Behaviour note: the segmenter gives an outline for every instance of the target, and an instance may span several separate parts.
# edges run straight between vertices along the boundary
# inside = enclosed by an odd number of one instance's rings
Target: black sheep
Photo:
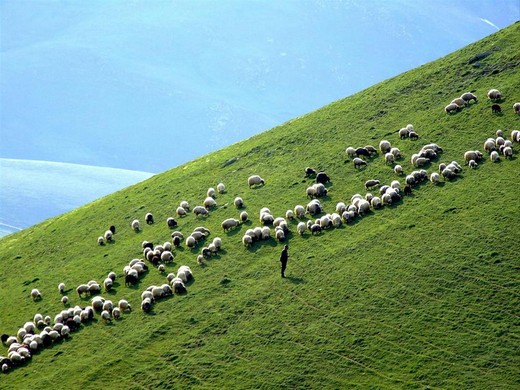
[[[360,147],[355,150],[356,155],[359,157],[359,156],[363,156],[370,157],[370,153],[366,148]]]
[[[491,108],[492,109],[492,113],[501,113],[502,111],[500,105],[496,104],[493,104]]]
[[[169,228],[172,228],[178,225],[176,220],[173,218],[171,217],[167,219],[167,224]]]
[[[125,284],[126,286],[133,285],[137,284],[138,280],[138,279],[135,275],[129,274],[125,276]]]
[[[316,177],[316,183],[319,183],[324,184],[328,182],[330,182],[330,177],[324,172],[319,172]]]

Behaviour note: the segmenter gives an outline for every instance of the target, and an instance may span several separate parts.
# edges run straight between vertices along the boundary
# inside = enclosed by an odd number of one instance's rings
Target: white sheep
[[[201,215],[205,216],[209,215],[209,213],[207,209],[205,207],[201,206],[195,206],[193,209],[193,213],[197,216]]]
[[[180,202],[180,207],[184,208],[187,211],[191,210],[190,209],[189,203],[185,200],[184,200]]]
[[[503,148],[502,152],[505,158],[508,158],[509,156],[510,160],[513,156],[513,152],[512,147],[507,146]]]
[[[237,197],[234,199],[234,203],[235,207],[239,209],[244,207],[244,202],[242,198],[241,197]]]
[[[465,100],[461,98],[456,98],[452,100],[450,104],[456,104],[461,107],[465,106],[467,104],[466,100]]]
[[[430,176],[430,179],[431,183],[436,184],[438,184],[440,180],[440,175],[436,172],[432,172]]]
[[[394,168],[394,172],[398,175],[402,175],[403,173],[403,169],[401,165],[395,165]]]
[[[106,241],[107,242],[112,242],[113,238],[113,235],[111,230],[107,230],[104,234],[104,238]]]
[[[215,237],[212,242],[213,246],[214,244],[216,248],[218,250],[220,250],[222,245],[222,241],[220,237]]]
[[[132,221],[131,226],[134,231],[139,231],[140,229],[140,224],[139,220],[136,219]]]
[[[110,312],[106,310],[103,310],[100,315],[103,320],[107,323],[107,322],[111,322],[111,319]]]
[[[372,208],[377,209],[381,208],[382,204],[381,198],[377,197],[373,197],[370,201]]]
[[[301,205],[296,205],[294,208],[294,213],[297,217],[297,218],[301,219],[305,217],[305,208]]]
[[[365,187],[367,190],[380,184],[380,182],[379,180],[371,179],[372,180],[367,180],[365,183]]]
[[[286,211],[285,216],[287,220],[291,220],[294,219],[295,216],[293,210],[289,210],[291,209],[287,210]]]
[[[173,262],[174,258],[174,256],[172,252],[166,250],[162,252],[160,257],[162,261],[166,263],[171,262]]]
[[[176,212],[179,217],[182,218],[186,216],[187,216],[187,212],[184,208],[179,206],[178,208],[177,206]]]
[[[355,148],[351,147],[347,147],[346,149],[346,153],[348,156],[348,157],[352,158],[356,157],[356,152]]]
[[[384,156],[385,164],[393,164],[395,161],[395,157],[393,153],[387,152]]]
[[[69,299],[67,296],[63,296],[61,300],[62,304],[66,305],[68,303]]]
[[[242,244],[247,247],[251,245],[252,245],[253,241],[252,237],[250,235],[246,234],[242,237]]]
[[[385,140],[381,140],[379,144],[379,150],[384,154],[389,153],[391,149],[391,145],[389,141]]]
[[[468,163],[469,167],[473,169],[477,167],[477,164],[475,160],[470,160]]]
[[[103,246],[105,243],[104,237],[103,236],[99,236],[97,240],[98,245]]]
[[[112,289],[113,284],[113,280],[111,278],[107,277],[108,278],[105,278],[103,282],[103,286],[104,290],[108,292],[109,291]]]
[[[474,160],[477,162],[481,160],[483,156],[483,155],[480,151],[476,150],[474,151],[469,151],[465,152],[464,157],[465,162],[468,163],[469,163],[470,160]]]
[[[303,235],[305,232],[307,228],[305,222],[299,222],[297,226],[297,230],[300,235]]]
[[[461,97],[463,100],[469,103],[472,100],[477,101],[477,96],[470,92],[466,92],[462,94]]]
[[[390,153],[394,155],[395,159],[401,158],[402,157],[400,149],[396,147],[392,147],[390,150]]]
[[[34,288],[31,292],[31,296],[33,300],[40,300],[42,299],[42,295],[39,291],[38,289]]]
[[[204,200],[203,204],[206,209],[210,209],[213,208],[217,206],[215,199],[209,196]]]
[[[353,159],[353,163],[355,168],[358,168],[364,165],[365,166],[367,166],[367,163],[362,159],[358,157],[357,157]]]
[[[370,208],[370,204],[367,200],[363,199],[361,199],[358,203],[357,208],[358,206],[358,213],[359,215],[363,215],[368,212]]]
[[[456,112],[460,110],[460,106],[454,103],[451,103],[444,107],[445,112],[449,114],[455,112]]]
[[[253,186],[264,185],[265,183],[264,179],[257,175],[253,175],[248,178],[248,185],[250,189]]]
[[[502,95],[500,91],[496,89],[492,89],[488,91],[487,95],[490,100],[500,100],[502,97]]]
[[[240,221],[236,219],[232,218],[228,218],[221,223],[221,226],[224,231],[229,231],[230,229],[238,227],[240,225]]]
[[[64,293],[65,289],[65,284],[63,283],[59,283],[58,287],[58,291],[62,294]]]
[[[216,191],[215,189],[211,187],[212,188],[208,188],[207,193],[207,197],[216,198]]]
[[[493,138],[488,138],[484,143],[484,150],[488,152],[489,153],[494,150],[495,150],[496,146],[495,141]]]
[[[277,240],[281,242],[285,240],[285,234],[283,230],[279,228],[278,227],[275,231],[275,236]]]
[[[121,315],[121,311],[118,307],[114,307],[112,310],[112,317],[116,320],[118,320],[119,319]]]
[[[398,133],[400,138],[403,139],[408,137],[409,135],[410,130],[409,130],[406,128],[401,128]]]
[[[217,186],[217,191],[220,195],[221,194],[225,193],[226,189],[224,184],[222,183],[218,183]]]

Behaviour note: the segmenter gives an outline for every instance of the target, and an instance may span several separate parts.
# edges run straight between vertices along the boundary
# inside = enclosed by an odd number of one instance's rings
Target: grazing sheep
[[[303,222],[299,222],[297,226],[297,230],[300,235],[303,235],[305,231],[307,228],[305,223]]]
[[[116,227],[113,225],[112,224],[109,228],[109,229],[114,235],[116,232]]]
[[[348,157],[352,158],[356,157],[356,152],[355,148],[351,147],[347,147],[346,149],[346,153],[348,156]]]
[[[409,132],[411,132],[406,128],[401,128],[398,133],[400,138],[403,139],[407,138],[409,136]]]
[[[260,176],[256,175],[253,175],[248,178],[248,185],[250,189],[252,186],[265,185],[265,181]]]
[[[248,246],[252,245],[253,241],[252,237],[250,235],[246,234],[242,237],[242,242],[244,246],[248,247]]]
[[[294,208],[294,214],[295,214],[297,218],[301,219],[305,217],[305,208],[301,205],[296,205]]]
[[[495,141],[498,146],[504,145],[505,141],[506,140],[502,137],[501,136],[497,137]]]
[[[484,143],[484,149],[489,153],[496,149],[496,147],[495,140],[492,138],[488,138]]]
[[[457,99],[453,99],[450,104],[456,104],[461,107],[465,106],[467,104],[466,100],[465,100],[461,98],[455,98]]]
[[[65,289],[65,284],[63,283],[59,283],[58,288],[59,292],[62,294],[64,293]]]
[[[400,149],[396,148],[397,147],[393,147],[390,149],[390,153],[393,154],[396,159],[400,158],[402,157]]]
[[[355,148],[355,152],[356,156],[363,156],[370,157],[371,154],[370,153],[366,148],[361,147],[356,149]]]
[[[430,161],[430,159],[422,157],[419,157],[415,159],[415,163],[413,164],[417,167],[420,167],[425,165],[429,163]]]
[[[504,135],[503,131],[500,129],[499,128],[496,132],[496,136],[499,137],[505,138]]]
[[[234,204],[236,208],[240,209],[244,207],[244,203],[242,198],[240,197],[236,197],[234,200]]]
[[[501,106],[497,104],[493,104],[491,107],[492,113],[501,113],[502,111]]]
[[[146,212],[145,219],[145,223],[149,225],[154,223],[154,218],[152,214],[153,213],[148,212],[147,214]]]
[[[475,103],[477,100],[477,96],[470,92],[466,92],[461,95],[461,98],[465,101],[469,103],[473,99]]]
[[[310,230],[312,235],[318,234],[322,232],[322,227],[318,224],[315,223],[311,225],[309,229]]]
[[[451,180],[457,177],[457,175],[455,172],[448,168],[445,168],[442,172],[441,174],[445,179],[450,180]]]
[[[393,164],[395,162],[395,158],[394,154],[388,152],[384,154],[385,164]]]
[[[177,215],[181,218],[185,217],[187,216],[187,212],[185,208],[179,206],[176,210]]]
[[[376,186],[380,184],[380,181],[378,180],[373,179],[371,180],[367,180],[365,183],[365,187],[368,191],[371,188]]]
[[[151,299],[149,298],[145,298],[141,303],[141,310],[142,308],[143,312],[148,313],[151,311],[152,303]]]
[[[416,180],[414,176],[410,174],[411,175],[407,175],[405,179],[405,183],[409,186],[411,186],[415,185],[416,181]]]
[[[222,229],[225,231],[229,231],[230,229],[238,227],[240,225],[240,221],[236,219],[232,218],[231,218],[224,220],[221,224]]]
[[[390,187],[398,191],[402,190],[401,189],[401,186],[399,181],[395,180],[393,180],[390,185]]]
[[[140,225],[139,220],[136,219],[132,221],[131,226],[133,230],[137,232],[138,231],[140,230]]]
[[[511,147],[507,146],[505,147],[504,147],[502,152],[505,158],[509,158],[512,159],[513,155],[513,151]]]
[[[215,189],[211,187],[212,188],[208,188],[207,193],[207,197],[216,198],[216,191]]]
[[[520,102],[515,102],[517,103],[514,103],[512,107],[513,107],[513,110],[515,114],[519,114],[520,116]]]
[[[42,298],[42,296],[38,289],[34,288],[36,289],[32,289],[31,294],[32,299],[35,300],[41,300]]]
[[[67,296],[63,296],[61,300],[62,304],[65,305],[68,303],[69,299]]]
[[[217,191],[220,195],[221,194],[225,193],[226,189],[224,184],[222,183],[218,183],[217,186]]]
[[[514,142],[520,142],[520,131],[518,130],[512,130],[511,135],[511,140]]]
[[[391,145],[389,141],[385,140],[381,140],[383,141],[380,141],[379,146],[380,151],[384,154],[389,153],[391,149]]]
[[[314,169],[310,167],[306,167],[304,171],[306,177],[315,177],[317,175],[317,171]]]
[[[286,210],[286,211],[285,215],[287,220],[290,220],[294,219],[295,216],[293,210]]]
[[[469,151],[465,152],[464,157],[465,162],[467,163],[471,160],[475,160],[476,162],[480,161],[483,157],[483,155],[480,151],[476,150],[474,151]]]
[[[373,209],[378,209],[382,207],[382,203],[381,198],[377,197],[373,197],[370,201],[370,203]]]
[[[112,317],[116,320],[118,320],[119,319],[121,315],[121,311],[118,307],[114,307],[112,310]]]
[[[187,290],[182,279],[176,277],[176,278],[173,279],[170,284],[176,294],[184,294],[188,291]]]
[[[189,203],[185,200],[184,200],[180,202],[180,207],[184,208],[187,211],[191,210],[190,209]]]
[[[248,219],[248,213],[244,211],[241,212],[239,217],[242,222],[246,222]]]
[[[306,211],[311,215],[315,215],[321,213],[323,210],[321,203],[316,199],[313,200],[307,204]]]
[[[327,195],[328,191],[324,185],[325,184],[320,183],[316,183],[309,187],[307,188],[306,193],[308,197],[313,198],[318,197],[322,197]]]
[[[98,245],[103,246],[105,243],[104,237],[103,236],[99,236],[97,240]]]
[[[100,315],[103,320],[107,323],[112,321],[110,313],[108,310],[103,310]]]
[[[474,169],[475,168],[477,167],[477,164],[475,160],[470,160],[468,164],[470,168]]]
[[[496,89],[492,89],[488,91],[487,95],[489,99],[493,101],[500,100],[502,97],[502,95],[500,91]]]
[[[372,156],[372,154],[377,155],[377,153],[378,153],[376,148],[371,145],[367,145],[363,147],[365,148],[363,149],[366,149]]]
[[[458,112],[460,110],[460,106],[454,103],[451,103],[446,106],[445,107],[444,109],[446,113],[450,114],[454,112]]]
[[[398,175],[402,175],[403,173],[403,169],[401,165],[395,165],[394,168],[394,172]]]
[[[195,206],[193,209],[193,213],[197,216],[201,215],[204,216],[208,216],[209,214],[208,210],[205,207],[201,206]]]
[[[370,210],[370,203],[364,199],[363,199],[359,201],[357,206],[358,208],[358,213],[359,215],[363,215]]]
[[[203,204],[206,209],[210,209],[213,208],[217,206],[215,199],[209,196],[204,200]]]
[[[432,172],[430,176],[430,179],[431,183],[436,184],[438,184],[440,180],[440,175],[436,172]]]
[[[353,163],[355,168],[358,168],[364,165],[365,166],[367,166],[367,163],[365,161],[358,157],[357,157],[353,159]]]
[[[113,280],[111,278],[107,277],[103,282],[103,286],[105,290],[107,292],[111,290],[113,285]]]
[[[172,217],[170,217],[166,220],[168,228],[173,228],[178,225],[177,221]]]
[[[217,251],[221,249],[222,243],[222,241],[220,237],[215,237],[213,240],[212,244],[214,245],[217,250]]]
[[[112,242],[112,230],[107,230],[105,233],[105,238],[106,242]]]
[[[319,172],[316,176],[316,183],[319,183],[324,184],[328,182],[330,182],[330,177],[324,172]]]
[[[418,140],[419,138],[419,134],[414,131],[410,131],[409,136],[410,139],[413,140]]]

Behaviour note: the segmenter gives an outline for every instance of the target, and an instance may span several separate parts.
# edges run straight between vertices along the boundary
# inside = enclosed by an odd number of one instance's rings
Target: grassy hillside
[[[101,282],[112,269],[119,275],[115,290],[101,295],[112,300],[129,299],[134,311],[107,325],[98,316],[67,339],[35,354],[29,363],[0,376],[1,389],[74,388],[98,388],[108,385],[116,389],[171,388],[406,388],[507,389],[520,387],[519,328],[520,266],[518,253],[520,145],[514,144],[514,159],[492,164],[487,155],[475,170],[465,167],[459,179],[434,185],[425,181],[400,203],[372,212],[351,224],[316,235],[297,236],[296,221],[290,221],[288,279],[280,279],[278,258],[283,245],[273,240],[256,243],[246,250],[240,239],[247,228],[258,225],[259,208],[267,206],[276,217],[298,204],[306,204],[305,189],[313,181],[302,174],[307,165],[326,171],[332,179],[323,202],[326,212],[333,212],[337,201],[349,201],[353,193],[365,194],[364,181],[375,178],[386,184],[398,178],[380,155],[369,160],[367,168],[356,170],[345,153],[346,146],[376,145],[385,138],[405,154],[399,162],[407,173],[411,172],[410,156],[431,141],[444,148],[443,156],[426,170],[435,171],[439,162],[462,161],[465,150],[482,149],[483,142],[500,128],[509,136],[512,129],[520,129],[520,117],[510,107],[520,99],[520,22],[475,44],[249,139],[200,158],[73,211],[0,240],[0,333],[13,334],[36,313],[54,315],[64,308],[56,285],[65,281],[72,305],[88,305],[89,298],[78,298],[74,287],[93,279]],[[223,239],[222,251],[200,268],[195,261],[202,245],[191,251],[184,244],[175,253],[175,263],[166,267],[172,273],[182,264],[190,265],[196,278],[185,294],[156,302],[150,315],[139,310],[141,292],[150,285],[165,283],[165,277],[152,267],[135,288],[125,287],[121,270],[133,258],[142,256],[141,241],[165,242],[171,237],[165,221],[185,198],[192,206],[203,203],[207,188],[224,181],[228,192],[217,197],[218,207],[205,219],[191,215],[179,221],[179,229],[187,236],[195,226],[204,226]],[[221,220],[239,215],[232,202],[235,196],[243,196],[251,221],[226,234],[220,227]],[[453,115],[444,114],[444,106],[467,90],[479,96],[478,102]],[[493,87],[503,91],[502,114],[492,114],[486,92]],[[118,227],[115,243],[101,247],[95,241],[112,223]],[[418,141],[400,140],[396,132],[410,122],[421,136]],[[249,190],[246,183],[250,174],[261,174],[267,185]],[[160,144],[157,153],[174,153],[181,145],[172,138],[171,144]],[[32,302],[30,289],[37,288],[43,293],[42,301]],[[153,211],[157,223],[145,226],[144,213]],[[144,224],[139,234],[128,225],[136,217]],[[489,54],[475,63],[468,61],[480,53]]]

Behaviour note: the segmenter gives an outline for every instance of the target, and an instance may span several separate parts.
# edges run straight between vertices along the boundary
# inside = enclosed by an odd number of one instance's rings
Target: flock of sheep
[[[320,234],[325,230],[351,223],[369,212],[397,203],[419,183],[427,180],[436,185],[441,179],[452,180],[462,171],[462,166],[455,161],[439,164],[438,172],[429,173],[422,168],[437,160],[443,152],[442,148],[433,143],[424,146],[409,159],[416,169],[404,177],[404,187],[398,179],[382,186],[380,180],[373,178],[365,181],[366,195],[354,194],[348,202],[339,201],[336,205],[334,212],[326,213],[319,199],[328,195],[326,184],[330,182],[330,176],[309,167],[305,168],[305,176],[315,178],[315,183],[306,188],[305,194],[310,200],[305,206],[299,204],[287,210],[284,216],[275,217],[266,206],[259,211],[259,225],[246,230],[240,242],[248,248],[257,242],[273,239],[283,243],[290,232],[291,221],[295,224],[297,233],[302,236],[308,232],[312,235]],[[37,314],[13,335],[2,334],[1,341],[8,349],[7,356],[0,356],[0,368],[4,372],[24,363],[36,352],[64,338],[84,324],[93,320],[97,312],[105,323],[119,319],[123,313],[131,312],[132,308],[128,300],[122,299],[116,304],[99,294],[111,291],[116,278],[116,272],[110,272],[101,284],[93,280],[75,287],[79,298],[91,297],[90,304],[85,307],[76,306],[64,309],[53,318]],[[174,263],[175,249],[183,243],[192,250],[209,238],[210,230],[200,225],[184,239],[184,234],[178,230],[171,233],[171,240],[156,245],[147,241],[142,242],[142,259],[132,259],[123,269],[126,287],[137,285],[142,275],[149,271],[149,263],[162,274],[166,273],[166,265]],[[167,273],[165,284],[148,286],[141,294],[141,309],[147,313],[151,311],[154,303],[173,294],[186,294],[186,283],[193,281],[193,274],[189,266],[183,265],[178,268],[176,273]],[[370,145],[356,148],[348,147],[345,152],[352,160],[355,168],[361,168],[381,153],[385,164],[392,165],[394,173],[402,178],[404,170],[396,161],[403,158],[401,151],[387,140],[381,140],[378,149]],[[502,158],[513,158],[513,143],[520,143],[520,131],[512,130],[510,139],[505,139],[503,132],[498,130],[495,138],[486,139],[482,147],[494,163]],[[203,203],[192,208],[195,218],[206,217],[217,207],[217,195],[226,193],[226,186],[220,182],[215,188],[209,188]],[[220,222],[224,235],[249,221],[242,196],[234,198],[234,205],[239,211],[238,218],[228,218]],[[222,238],[216,237],[202,248],[196,260],[199,265],[204,265],[206,259],[217,255],[222,245]],[[451,102],[445,109],[448,114],[478,99],[468,92]],[[482,152],[475,150],[464,153],[464,162],[472,169],[485,157]],[[418,140],[419,136],[413,125],[409,124],[398,131],[400,139]],[[99,246],[114,242],[116,227],[112,225],[97,241]],[[176,211],[177,218],[183,219],[189,215],[191,207],[187,201],[182,201]],[[265,180],[256,174],[247,179],[248,188],[265,185]],[[68,305],[69,299],[65,292],[65,283],[59,283],[58,288],[64,306]],[[503,97],[498,90],[492,89],[487,96],[494,101]],[[38,289],[32,289],[31,294],[32,300],[42,300],[42,295]],[[166,221],[168,228],[172,229],[179,225],[173,217],[168,217]],[[129,224],[134,231],[142,231],[140,221],[136,219]],[[152,213],[146,213],[145,223],[149,225],[156,223]],[[515,113],[520,114],[520,103],[514,103]]]

